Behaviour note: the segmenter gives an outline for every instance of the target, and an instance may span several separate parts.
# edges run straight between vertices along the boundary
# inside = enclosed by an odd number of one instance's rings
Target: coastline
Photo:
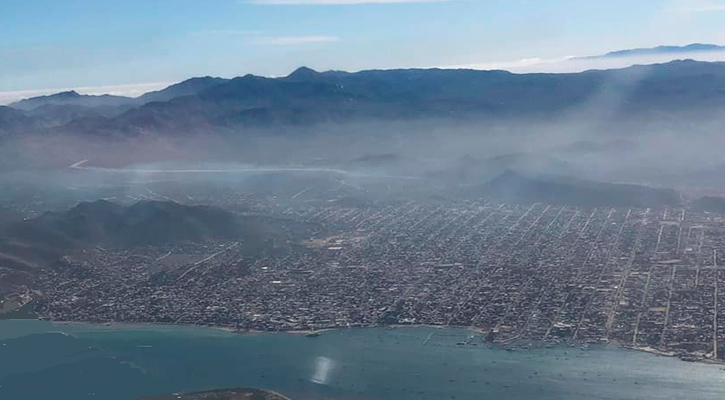
[[[142,396],[138,400],[171,400],[175,399],[198,400],[206,399],[213,400],[222,400],[226,399],[233,400],[238,400],[250,398],[258,398],[262,395],[265,399],[282,400],[293,400],[293,399],[276,391],[265,389],[241,387],[239,388],[233,388],[185,392],[166,394],[155,396]]]
[[[651,354],[663,357],[668,357],[677,358],[684,362],[692,362],[716,365],[725,365],[725,360],[717,360],[702,356],[690,354],[677,353],[677,352],[659,349],[649,346],[635,346],[628,344],[624,344],[617,341],[613,341],[611,342],[617,344],[622,348]]]
[[[145,328],[161,327],[165,329],[177,327],[217,331],[239,335],[277,334],[294,335],[322,334],[326,332],[367,329],[434,329],[439,330],[450,329],[470,331],[479,334],[486,334],[483,329],[452,325],[402,324],[380,325],[360,325],[345,327],[326,327],[318,329],[286,330],[269,331],[252,329],[240,330],[226,326],[182,323],[150,322],[98,322],[76,321],[61,321],[37,318],[36,320],[49,322],[55,325],[66,325],[87,326],[100,329],[118,327],[122,329]]]
[[[359,325],[344,327],[330,327],[315,329],[268,331],[251,329],[239,330],[227,326],[217,325],[181,324],[170,322],[101,322],[71,321],[57,321],[39,318],[34,319],[18,319],[18,321],[27,321],[32,320],[45,321],[55,325],[61,326],[65,325],[82,327],[83,326],[102,331],[105,328],[109,330],[123,329],[128,330],[138,329],[149,330],[184,328],[222,333],[233,335],[262,335],[279,334],[296,336],[317,334],[321,335],[327,332],[333,332],[351,329],[431,329],[440,330],[449,329],[466,331],[485,336],[487,330],[465,326],[416,324],[368,325]],[[637,351],[663,357],[675,357],[684,362],[693,362],[720,365],[725,365],[725,360],[715,360],[703,356],[660,349],[649,346],[635,346],[616,340],[601,343],[615,345],[625,349]],[[489,343],[494,347],[505,350],[522,349],[529,350],[533,347],[546,347],[545,342],[518,342],[512,341],[513,345],[509,343]],[[567,341],[563,340],[553,346],[574,346],[585,345],[586,342]]]
[[[183,328],[212,331],[234,335],[261,335],[278,334],[299,336],[355,329],[355,330],[366,329],[428,329],[443,330],[448,329],[466,331],[482,335],[486,335],[487,331],[483,329],[463,326],[416,324],[368,325],[360,325],[345,327],[327,327],[318,329],[266,331],[262,330],[238,330],[230,327],[218,325],[208,325],[181,323],[147,322],[112,322],[58,321],[39,318],[35,319],[19,319],[18,321],[38,320],[48,322],[54,325],[85,326],[100,330],[105,328],[109,330],[122,329],[130,330],[137,329],[152,330],[160,328],[164,329]],[[715,360],[702,356],[660,349],[649,346],[636,346],[616,340],[611,340],[602,344],[616,345],[624,349],[642,352],[663,357],[672,357],[677,358],[684,362],[693,362],[718,365],[725,365],[725,360]],[[539,345],[547,342],[526,342],[526,344],[512,345],[505,343],[489,343],[495,348],[511,350],[515,348],[529,350],[533,347],[547,347]],[[586,342],[568,341],[564,340],[552,345],[557,346],[577,346],[586,344]]]
[[[266,389],[259,389],[263,391],[279,397],[283,399],[284,400],[292,400],[292,398],[290,398],[278,392]]]

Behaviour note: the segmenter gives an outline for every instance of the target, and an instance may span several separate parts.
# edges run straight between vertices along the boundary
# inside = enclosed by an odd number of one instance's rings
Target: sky
[[[269,76],[282,76],[303,65],[319,70],[355,70],[413,67],[472,67],[484,69],[508,69],[622,49],[694,43],[725,43],[725,0],[322,0],[0,0],[0,105],[17,98],[75,88],[81,92],[135,95],[195,76],[234,77],[250,73]]]

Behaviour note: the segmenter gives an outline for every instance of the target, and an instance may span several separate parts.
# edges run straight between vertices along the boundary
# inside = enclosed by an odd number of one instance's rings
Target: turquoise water
[[[456,346],[471,333],[457,329],[368,329],[327,332],[317,338],[285,334],[238,335],[215,330],[190,327],[61,325],[38,321],[0,321],[0,399],[48,400],[85,399],[123,400],[161,393],[242,386],[272,389],[299,399],[402,400],[448,399],[469,400],[493,399],[506,400],[518,399],[555,400],[580,399],[725,399],[725,371],[721,366],[692,363],[609,346],[595,347],[587,351],[567,347],[511,352],[485,346],[477,339],[478,346]],[[65,331],[69,336],[48,331]]]

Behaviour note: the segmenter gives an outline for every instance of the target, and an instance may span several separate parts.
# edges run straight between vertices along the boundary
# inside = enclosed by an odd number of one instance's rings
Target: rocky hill
[[[145,201],[126,207],[101,200],[96,202],[82,203],[66,212],[48,212],[35,219],[19,222],[6,229],[4,236],[0,238],[0,255],[4,255],[8,262],[13,261],[16,268],[38,265],[51,261],[74,249],[99,246],[113,248],[123,248],[155,246],[177,243],[211,240],[230,240],[241,241],[245,250],[251,253],[285,248],[311,235],[316,230],[316,226],[268,217],[240,216],[218,208],[202,206],[188,206],[173,202]]]

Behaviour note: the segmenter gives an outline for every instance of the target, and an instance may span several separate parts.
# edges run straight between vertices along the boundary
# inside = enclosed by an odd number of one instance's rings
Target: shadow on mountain
[[[301,239],[309,237],[318,227],[277,218],[239,215],[218,208],[203,206],[188,206],[173,202],[145,201],[126,207],[101,200],[89,203],[82,203],[67,212],[48,212],[35,219],[19,222],[8,228],[5,237],[0,242],[0,253],[14,258],[18,264],[26,267],[54,260],[70,250],[91,247],[127,248],[165,245],[177,243],[217,240],[242,241],[244,251],[252,253],[283,250]]]

